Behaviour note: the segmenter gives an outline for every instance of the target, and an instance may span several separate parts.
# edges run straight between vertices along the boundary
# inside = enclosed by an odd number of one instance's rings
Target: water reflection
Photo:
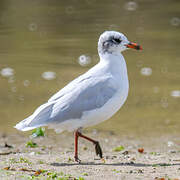
[[[36,23],[32,23],[28,25],[30,26],[28,27],[30,31],[36,31],[38,27]]]
[[[171,25],[174,26],[179,26],[180,24],[180,18],[176,17],[173,17],[170,21]]]
[[[91,58],[89,56],[85,55],[81,55],[80,57],[79,55],[78,62],[81,66],[86,66],[90,64],[91,62]]]
[[[42,78],[46,80],[52,80],[56,78],[56,73],[55,72],[47,71],[48,72],[43,72],[42,74]]]
[[[136,2],[132,1],[130,1],[125,4],[125,9],[129,11],[135,11],[136,10],[138,6]]]
[[[6,77],[10,77],[14,75],[14,69],[13,69],[9,67],[5,68],[3,68],[0,73],[1,73],[2,76]]]
[[[24,80],[23,84],[26,88],[27,87],[30,85],[30,81],[28,80]]]
[[[176,98],[180,97],[180,90],[174,90],[172,91],[171,91],[170,95],[175,98]]]
[[[149,67],[145,67],[141,68],[141,74],[145,76],[150,76],[152,73],[152,69]]]

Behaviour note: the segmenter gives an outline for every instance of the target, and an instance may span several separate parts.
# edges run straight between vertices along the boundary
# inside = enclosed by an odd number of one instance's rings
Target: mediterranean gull
[[[96,154],[102,158],[102,151],[99,142],[83,135],[81,131],[82,127],[86,127],[95,125],[108,119],[114,115],[121,107],[127,99],[129,86],[126,62],[121,52],[129,48],[133,48],[137,50],[142,50],[141,46],[128,40],[124,34],[114,31],[105,31],[100,37],[98,43],[98,51],[100,59],[99,63],[97,64],[84,74],[75,79],[54,95],[44,104],[37,108],[33,114],[17,124],[15,127],[19,130],[24,131],[31,130],[38,127],[45,126],[55,129],[56,132],[61,132],[65,130],[75,132],[75,161],[80,162],[78,155],[78,138],[81,137],[92,142],[95,146]]]

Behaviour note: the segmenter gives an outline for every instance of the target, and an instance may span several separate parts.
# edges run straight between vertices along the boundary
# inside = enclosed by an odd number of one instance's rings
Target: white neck
[[[107,64],[107,65],[113,74],[116,73],[114,74],[118,74],[122,76],[123,74],[123,76],[127,76],[127,69],[125,60],[122,54],[120,53],[116,54],[104,53],[105,54],[100,54],[100,63]]]

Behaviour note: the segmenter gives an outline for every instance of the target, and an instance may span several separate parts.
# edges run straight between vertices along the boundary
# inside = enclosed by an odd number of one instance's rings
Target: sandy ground
[[[33,140],[38,146],[33,148],[26,147],[26,143],[30,140],[29,136],[24,134],[0,134],[0,179],[57,179],[61,180],[74,179],[101,180],[108,179],[112,180],[116,179],[125,180],[136,180],[134,179],[143,180],[180,180],[180,142],[177,135],[162,137],[150,137],[136,138],[132,136],[124,137],[126,136],[118,136],[108,132],[104,133],[95,131],[86,133],[86,134],[93,138],[97,138],[99,141],[103,150],[104,161],[98,158],[95,153],[94,146],[90,143],[80,138],[79,149],[79,157],[81,160],[81,164],[74,162],[74,139],[72,133],[58,134],[57,135],[50,133],[44,137],[33,138]],[[120,151],[115,151],[113,150],[121,145]]]

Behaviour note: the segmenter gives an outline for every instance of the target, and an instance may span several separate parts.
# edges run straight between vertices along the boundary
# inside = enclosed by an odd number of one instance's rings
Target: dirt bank
[[[83,163],[79,164],[75,163],[73,158],[74,149],[73,145],[74,141],[72,133],[68,133],[57,135],[50,133],[44,137],[36,138],[33,139],[34,147],[27,147],[27,142],[30,141],[29,136],[23,134],[1,134],[0,145],[0,179],[77,179],[81,180],[86,179],[110,179],[135,180],[133,179],[151,180],[163,178],[168,180],[180,179],[180,142],[177,136],[156,137],[136,138],[132,136],[126,137],[118,136],[111,133],[90,132],[85,134],[94,138],[97,137],[102,147],[104,154],[104,161],[101,160],[95,155],[94,146],[90,143],[80,139],[79,157]]]

